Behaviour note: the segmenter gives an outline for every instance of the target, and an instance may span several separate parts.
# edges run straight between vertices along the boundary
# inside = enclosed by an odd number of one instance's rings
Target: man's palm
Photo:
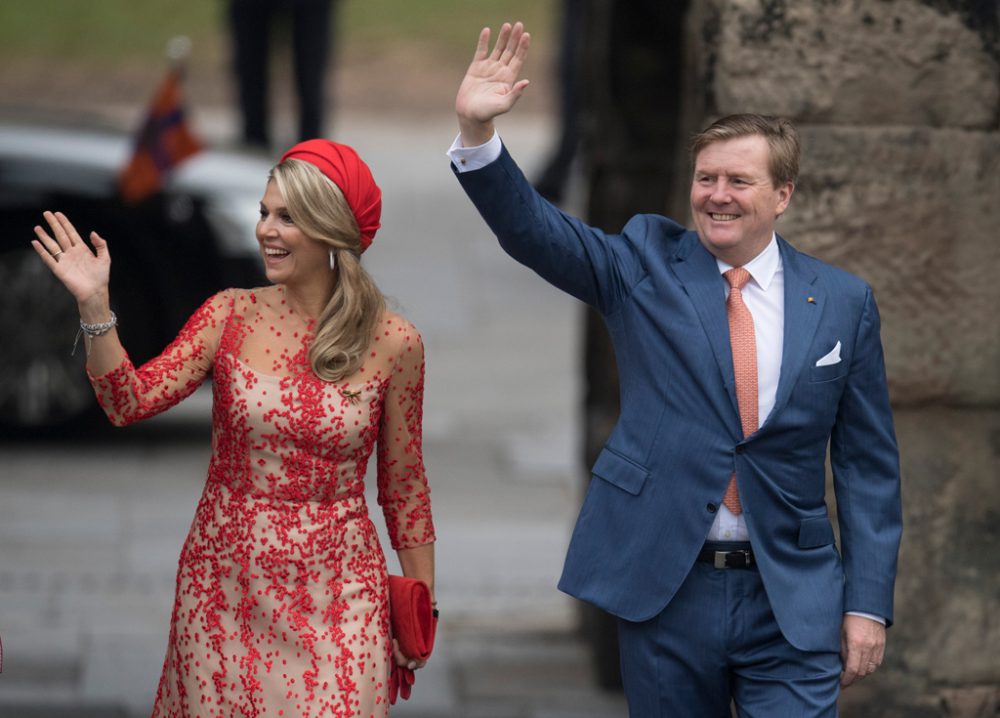
[[[489,122],[495,117],[510,110],[529,81],[518,79],[530,42],[530,36],[524,32],[522,24],[517,22],[512,28],[508,23],[503,25],[493,51],[488,53],[490,32],[488,28],[481,32],[475,55],[460,86],[456,99],[456,110],[459,116],[477,122]]]

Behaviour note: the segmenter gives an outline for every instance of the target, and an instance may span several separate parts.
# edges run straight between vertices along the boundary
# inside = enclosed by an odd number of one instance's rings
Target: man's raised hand
[[[490,28],[484,28],[480,33],[475,54],[458,91],[455,105],[460,127],[462,143],[467,147],[477,146],[489,140],[494,132],[493,119],[511,109],[529,83],[527,79],[518,79],[528,51],[531,38],[520,21],[511,26],[508,22],[503,24],[491,53],[489,50]]]

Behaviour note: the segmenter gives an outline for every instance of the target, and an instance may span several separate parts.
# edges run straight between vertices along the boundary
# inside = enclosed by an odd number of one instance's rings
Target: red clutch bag
[[[389,575],[389,608],[392,637],[398,642],[400,650],[407,657],[423,661],[428,659],[433,649],[437,622],[437,616],[432,604],[430,589],[423,581],[396,575]],[[393,659],[389,685],[389,703],[394,705],[398,697],[409,699],[415,678],[413,671],[403,666],[398,666]]]

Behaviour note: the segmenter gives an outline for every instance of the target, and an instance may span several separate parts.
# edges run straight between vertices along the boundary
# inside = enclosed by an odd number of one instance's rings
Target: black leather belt
[[[732,545],[707,543],[697,556],[698,561],[712,564],[716,569],[739,568],[751,568],[757,564],[749,544]]]

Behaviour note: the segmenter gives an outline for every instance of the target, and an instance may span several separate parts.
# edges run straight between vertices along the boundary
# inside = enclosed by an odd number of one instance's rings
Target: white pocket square
[[[822,357],[816,362],[815,366],[820,367],[833,365],[840,363],[841,359],[840,355],[841,343],[839,340],[833,349],[827,354]]]

